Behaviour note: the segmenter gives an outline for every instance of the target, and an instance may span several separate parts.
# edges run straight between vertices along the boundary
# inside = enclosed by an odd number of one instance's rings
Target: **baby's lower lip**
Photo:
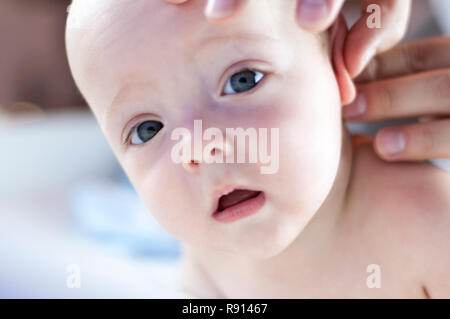
[[[255,197],[251,198],[239,203],[229,207],[221,211],[216,210],[213,215],[216,220],[223,223],[230,223],[245,217],[252,215],[258,211],[264,206],[265,202],[265,195],[262,191]]]

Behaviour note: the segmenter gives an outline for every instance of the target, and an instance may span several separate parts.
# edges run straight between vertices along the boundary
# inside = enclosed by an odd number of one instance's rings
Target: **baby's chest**
[[[255,278],[251,276],[242,276],[219,281],[218,286],[223,298],[285,298],[289,299],[316,298],[424,298],[423,292],[413,278],[410,282],[399,269],[393,269],[381,263],[372,263],[368,262],[357,264],[355,268],[341,269],[337,267],[333,271],[312,274],[306,280],[303,276],[293,273],[287,278]]]

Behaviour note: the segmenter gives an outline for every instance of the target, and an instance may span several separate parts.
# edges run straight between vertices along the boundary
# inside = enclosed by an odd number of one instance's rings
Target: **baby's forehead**
[[[284,43],[293,42],[287,28],[298,30],[293,17],[291,23],[279,21],[286,11],[293,12],[293,8],[280,9],[276,10],[267,6],[258,7],[259,1],[249,1],[249,4],[257,7],[249,7],[230,25],[214,25],[205,20],[203,13],[204,1],[191,0],[180,6],[169,4],[164,0],[76,0],[72,8],[68,23],[68,53],[75,79],[80,79],[77,84],[90,105],[96,108],[96,112],[106,114],[100,108],[105,109],[114,102],[114,98],[123,90],[124,84],[129,83],[131,87],[145,79],[163,83],[165,91],[170,91],[171,79],[166,77],[169,72],[173,77],[181,72],[195,76],[200,72],[205,72],[205,78],[212,80],[210,73],[217,74],[231,62],[240,58],[261,56],[266,51],[267,56],[272,49],[267,50],[267,46],[275,47],[270,40],[279,41],[283,37]],[[79,19],[77,27],[70,29],[71,18]],[[263,1],[269,3],[295,3],[295,1]],[[256,41],[270,44],[256,45]]]
[[[211,24],[205,18],[203,14],[204,1],[191,0],[181,5],[170,4],[163,0],[75,0],[71,8],[68,23],[68,32],[77,31],[87,44],[90,53],[94,52],[95,47],[104,52],[111,52],[137,49],[145,45],[151,45],[155,51],[162,50],[194,50],[197,43],[208,38],[221,37],[234,34],[245,33],[272,35],[281,28],[281,9],[275,11],[267,5],[259,6],[258,3],[267,3],[263,1],[249,2],[255,8],[248,8],[232,25],[220,26]]]
[[[193,0],[191,5],[181,7],[169,4],[162,0],[151,1],[145,0],[76,0],[70,8],[70,13],[67,26],[68,32],[77,32],[82,33],[84,39],[92,41],[91,45],[108,46],[130,39],[139,38],[143,41],[147,39],[151,39],[156,42],[162,39],[170,40],[187,32],[191,29],[199,29],[202,19],[197,19],[202,16],[200,10],[194,10],[197,2]]]
[[[112,60],[124,61],[128,58],[136,59],[136,54],[143,53],[148,61],[159,61],[153,58],[163,57],[170,53],[172,57],[178,55],[188,56],[190,51],[195,52],[199,43],[211,39],[229,36],[237,36],[244,34],[278,37],[280,32],[279,14],[268,8],[255,10],[251,7],[247,10],[232,24],[225,26],[213,25],[204,19],[203,10],[204,1],[191,0],[182,5],[172,5],[163,0],[76,0],[71,7],[67,27],[68,46],[69,53],[81,58],[87,73],[97,70],[106,62],[109,66]],[[267,17],[260,16],[264,12],[270,12]],[[250,1],[251,6],[259,3]]]

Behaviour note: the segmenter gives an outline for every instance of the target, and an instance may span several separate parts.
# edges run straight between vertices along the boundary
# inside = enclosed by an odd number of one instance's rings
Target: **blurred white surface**
[[[90,111],[69,112],[65,111],[34,118],[8,118],[0,116],[0,145],[2,149],[0,156],[0,298],[155,298],[177,296],[178,260],[173,258],[130,257],[128,247],[119,240],[96,240],[85,233],[73,214],[74,203],[73,190],[87,181],[106,181],[112,176],[117,174],[120,168]],[[68,288],[67,282],[73,273],[68,272],[70,265],[78,265],[81,288]],[[125,217],[129,207],[122,208]]]
[[[106,246],[81,235],[75,227],[67,208],[67,196],[61,190],[29,196],[17,196],[0,202],[0,298],[176,298],[178,294],[178,261],[146,258],[137,259],[125,258],[113,244]],[[67,282],[73,273],[68,271],[68,267],[74,264],[79,268],[80,288],[69,288]]]
[[[134,257],[146,256],[170,258],[176,259],[180,257],[180,246],[179,241],[172,237],[153,217],[142,200],[129,183],[122,180],[105,179],[101,180],[97,179],[87,179],[75,185],[69,192],[70,214],[75,220],[76,226],[80,231],[96,240],[106,243],[116,243],[126,255]]]
[[[88,176],[93,177],[104,177],[112,174],[117,170],[118,164],[109,147],[92,114],[88,111],[62,112],[46,114],[43,118],[29,119],[23,119],[14,123],[9,122],[0,116],[0,197],[59,188]]]

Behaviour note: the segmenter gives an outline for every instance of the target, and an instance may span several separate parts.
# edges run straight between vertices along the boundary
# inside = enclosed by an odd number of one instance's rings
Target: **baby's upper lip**
[[[217,189],[213,191],[212,198],[212,207],[211,211],[213,215],[218,210],[219,206],[219,202],[220,198],[224,195],[226,195],[238,189],[245,190],[251,190],[253,189],[250,189],[246,186],[234,184],[229,184]],[[256,191],[256,190],[252,190],[254,191]]]
[[[228,194],[237,188],[238,188],[242,187],[234,184],[229,184],[217,189],[213,191],[212,198],[212,213],[214,213],[218,210],[219,202],[220,197],[224,195]]]

